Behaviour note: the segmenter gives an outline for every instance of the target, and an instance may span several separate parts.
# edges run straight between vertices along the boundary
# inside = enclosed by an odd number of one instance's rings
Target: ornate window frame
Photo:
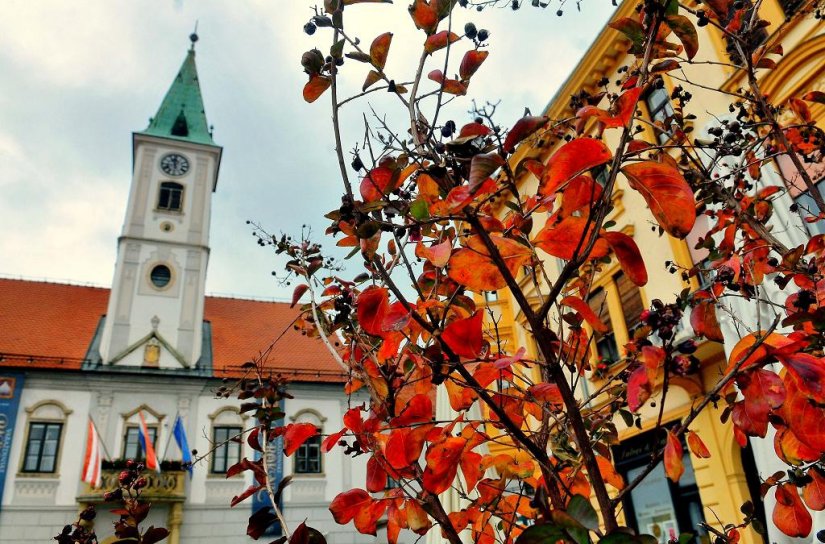
[[[60,479],[60,466],[69,415],[74,412],[57,399],[43,399],[24,409],[27,414],[17,473],[16,478],[37,478]],[[61,428],[53,472],[27,472],[23,470],[25,463],[29,440],[29,435],[32,423],[61,423]],[[48,406],[55,406],[63,415],[55,417],[38,416],[37,412]]]

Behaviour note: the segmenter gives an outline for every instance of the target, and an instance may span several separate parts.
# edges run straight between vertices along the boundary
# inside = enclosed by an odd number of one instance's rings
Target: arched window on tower
[[[184,188],[182,184],[175,182],[161,182],[158,198],[157,209],[165,211],[175,211],[177,212],[182,210],[182,204]]]

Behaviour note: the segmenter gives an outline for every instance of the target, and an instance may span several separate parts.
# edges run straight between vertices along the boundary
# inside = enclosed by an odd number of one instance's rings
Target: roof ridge
[[[83,282],[79,280],[60,278],[39,277],[1,273],[0,274],[0,280],[15,281],[35,283],[39,283],[77,287],[82,287],[109,290],[112,288],[102,285],[92,282]]]

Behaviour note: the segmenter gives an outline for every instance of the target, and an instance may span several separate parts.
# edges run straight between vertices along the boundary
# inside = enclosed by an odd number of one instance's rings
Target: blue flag
[[[189,447],[187,437],[181,417],[178,415],[175,421],[173,431],[173,435],[182,454],[182,463],[191,463],[192,461],[191,451]],[[192,467],[191,464],[186,468],[192,476]]]

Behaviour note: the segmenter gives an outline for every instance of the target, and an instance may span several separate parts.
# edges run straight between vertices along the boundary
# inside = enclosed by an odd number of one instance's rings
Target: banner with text
[[[24,373],[0,372],[0,499],[2,498],[7,472],[9,472],[9,461],[14,429],[24,381]]]
[[[266,449],[267,455],[266,464],[270,480],[276,489],[284,476],[283,436],[278,436],[267,445]],[[271,509],[271,502],[267,491],[265,488],[252,496],[252,512],[254,513],[265,507]],[[278,536],[282,534],[282,530],[280,522],[276,520],[267,530],[264,534],[268,536]],[[278,504],[278,508],[283,512],[283,500],[279,497]],[[280,419],[275,422],[274,426],[281,426],[285,423],[283,419]],[[279,410],[283,413],[284,409],[284,401],[280,400]],[[261,459],[261,453],[256,451],[255,454],[255,460]]]

